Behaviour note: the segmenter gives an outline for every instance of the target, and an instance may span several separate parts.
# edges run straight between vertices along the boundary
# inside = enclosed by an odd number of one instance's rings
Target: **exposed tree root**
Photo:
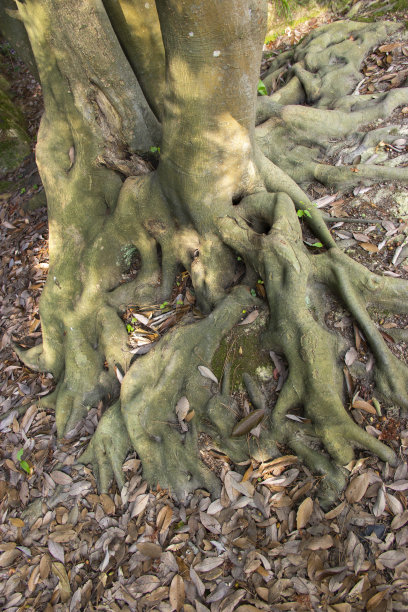
[[[268,97],[261,97],[258,101],[256,138],[264,154],[293,178],[295,182],[305,187],[315,180],[335,189],[346,189],[359,184],[370,184],[379,180],[408,181],[408,169],[363,162],[371,157],[378,142],[392,142],[398,133],[398,126],[392,125],[368,133],[360,128],[389,116],[399,106],[406,104],[408,99],[408,88],[393,89],[389,92],[360,96],[352,95],[364,76],[359,71],[361,62],[370,49],[400,27],[394,23],[367,24],[348,22],[337,22],[317,29],[284,58],[278,57],[272,64],[264,81],[269,87],[273,87],[275,76],[282,73],[282,63],[289,64],[293,77],[285,87]],[[327,165],[327,158],[335,158],[335,166]]]
[[[188,83],[190,54],[179,49],[167,58],[171,84],[186,74],[188,97],[175,86],[167,94],[164,111],[157,105],[155,113],[164,116],[163,146],[158,171],[122,181],[114,170],[88,163],[101,157],[101,144],[84,125],[76,103],[65,99],[62,110],[56,100],[65,83],[54,65],[53,90],[39,137],[38,157],[44,181],[53,197],[49,197],[52,263],[41,304],[44,344],[17,355],[32,368],[52,372],[59,384],[48,402],[55,405],[58,434],[63,435],[100,399],[109,405],[82,460],[93,464],[100,488],[106,491],[113,476],[123,486],[122,463],[129,449],[135,449],[143,462],[144,476],[151,484],[169,488],[181,497],[200,485],[216,493],[220,482],[200,460],[199,436],[204,430],[216,446],[237,461],[251,454],[261,460],[277,452],[276,442],[287,444],[312,469],[323,475],[321,499],[329,504],[344,487],[343,466],[352,459],[354,447],[365,449],[392,463],[395,452],[359,428],[343,407],[343,385],[339,362],[345,347],[325,326],[316,296],[316,285],[338,294],[362,331],[375,357],[377,389],[404,408],[408,407],[408,369],[394,358],[365,310],[370,301],[390,310],[407,312],[408,284],[372,274],[339,251],[322,217],[299,186],[317,180],[337,188],[380,179],[408,180],[407,169],[360,164],[356,173],[347,166],[328,166],[322,163],[324,155],[339,153],[336,141],[348,137],[360,153],[374,143],[360,127],[388,114],[407,100],[408,87],[362,100],[351,94],[362,77],[358,71],[365,53],[395,29],[395,25],[336,24],[317,30],[292,52],[277,59],[270,73],[272,82],[284,62],[293,61],[293,78],[284,89],[259,102],[256,145],[250,117],[228,91],[212,119],[213,90],[203,92],[194,70]],[[228,368],[221,386],[202,376],[197,366],[209,366],[221,340],[256,301],[249,290],[262,278],[270,313],[264,344],[286,356],[290,372],[274,408],[249,376],[243,378],[254,408],[266,409],[259,440],[230,437],[239,413],[229,394]],[[120,315],[130,304],[157,303],[169,297],[180,265],[190,273],[199,308],[207,318],[187,322],[167,334],[151,352],[130,362],[126,331]],[[310,253],[304,244],[297,210],[303,210],[305,219],[326,250],[317,256]],[[134,281],[122,282],[124,249],[135,246],[141,259],[140,269]],[[186,397],[194,414],[185,431],[174,410],[181,397]],[[225,70],[217,60],[223,33],[216,31],[212,59],[216,76]],[[310,424],[296,423],[286,418],[291,410],[300,408]],[[161,28],[178,26],[170,21],[188,18],[173,11]],[[237,36],[232,34],[231,51],[226,40],[226,61],[234,56]],[[252,87],[247,87],[242,105],[245,110],[252,98]],[[115,131],[105,107],[104,131]],[[199,105],[203,124],[197,125],[197,112],[190,100]],[[245,273],[240,275],[237,257],[245,262]],[[108,104],[99,90],[100,104]],[[261,39],[255,25],[252,35]],[[299,105],[305,100],[315,107]],[[81,88],[73,94],[80,98]]]

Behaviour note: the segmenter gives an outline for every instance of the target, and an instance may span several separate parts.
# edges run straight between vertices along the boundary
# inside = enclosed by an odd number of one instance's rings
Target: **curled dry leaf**
[[[258,425],[263,419],[265,415],[265,409],[257,409],[239,421],[234,427],[230,436],[237,437],[244,435],[248,433]]]
[[[199,371],[202,376],[208,378],[214,382],[218,384],[218,380],[214,373],[207,367],[201,365],[197,367]]]
[[[313,500],[308,496],[300,505],[297,512],[296,519],[297,530],[303,529],[308,523],[313,511]]]
[[[368,413],[376,415],[377,413],[376,409],[370,404],[366,401],[359,399],[358,399],[353,402],[352,407],[356,409],[362,410]]]

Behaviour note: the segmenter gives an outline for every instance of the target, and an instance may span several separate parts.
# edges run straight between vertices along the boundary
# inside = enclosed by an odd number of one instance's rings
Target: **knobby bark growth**
[[[32,368],[53,373],[58,386],[43,403],[55,407],[58,435],[63,436],[101,399],[107,407],[82,461],[92,463],[101,489],[106,490],[113,476],[123,485],[122,463],[129,449],[135,449],[142,460],[145,478],[182,496],[199,485],[217,491],[219,480],[200,458],[201,436],[237,462],[251,454],[259,459],[276,456],[279,442],[288,446],[315,471],[322,473],[322,497],[327,503],[344,485],[343,467],[352,457],[354,447],[364,448],[393,463],[394,452],[357,426],[343,407],[343,385],[339,359],[345,346],[325,325],[321,301],[324,290],[337,295],[353,316],[375,356],[375,378],[378,391],[403,407],[407,408],[408,369],[393,356],[366,310],[369,303],[392,312],[408,312],[408,282],[372,274],[338,249],[321,216],[301,188],[314,180],[339,188],[380,179],[408,180],[408,169],[365,165],[357,175],[346,165],[332,167],[319,161],[347,137],[350,144],[387,140],[387,133],[358,131],[407,101],[407,88],[368,96],[351,96],[360,79],[359,66],[366,53],[396,28],[395,24],[335,23],[317,30],[288,54],[277,57],[270,70],[270,79],[288,61],[292,75],[286,86],[268,97],[256,98],[266,18],[266,3],[262,0],[131,0],[27,0],[17,3],[18,15],[27,31],[43,86],[45,110],[38,136],[37,161],[47,195],[50,235],[50,268],[40,305],[43,343],[25,351],[15,347],[21,359]],[[230,395],[230,366],[226,364],[221,387],[200,375],[198,365],[209,367],[221,341],[242,318],[243,311],[262,305],[251,291],[259,279],[263,279],[269,316],[262,336],[263,346],[283,354],[290,372],[274,407],[250,375],[242,376],[254,408],[264,411],[260,437],[230,435],[240,415],[236,402]],[[121,316],[129,305],[157,304],[169,298],[179,269],[188,270],[203,319],[186,319],[165,335],[151,351],[131,362],[126,329]],[[123,283],[123,261],[129,248],[137,249],[141,265],[135,279]],[[184,395],[195,413],[186,432],[180,428],[174,407]],[[298,211],[325,249],[317,255],[304,244]],[[156,170],[145,159],[151,146],[160,146],[160,158]],[[309,425],[286,419],[287,412],[301,407]],[[120,385],[116,372],[125,374]]]

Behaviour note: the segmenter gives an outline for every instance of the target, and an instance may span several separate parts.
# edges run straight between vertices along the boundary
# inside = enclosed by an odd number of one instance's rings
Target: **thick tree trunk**
[[[200,460],[201,431],[236,461],[249,452],[261,459],[277,453],[276,441],[286,443],[313,468],[325,474],[323,493],[330,501],[345,482],[341,466],[351,459],[353,446],[364,447],[393,462],[394,452],[358,428],[342,407],[342,379],[336,364],[342,345],[324,326],[316,288],[322,285],[340,294],[359,324],[376,357],[378,389],[406,407],[407,371],[389,352],[364,308],[375,289],[390,308],[406,310],[407,285],[391,279],[379,278],[349,260],[337,248],[321,216],[297,184],[313,180],[351,182],[343,167],[329,170],[305,156],[306,147],[321,147],[341,131],[331,123],[345,120],[357,136],[359,125],[395,108],[407,92],[376,100],[365,115],[348,93],[357,74],[360,55],[385,34],[369,27],[336,28],[312,37],[311,47],[299,45],[290,92],[281,94],[296,102],[309,98],[319,109],[279,104],[272,96],[257,106],[257,82],[266,18],[266,3],[262,0],[157,0],[153,2],[54,0],[17,2],[29,36],[42,81],[46,110],[38,136],[37,159],[47,195],[50,227],[50,270],[40,307],[44,343],[18,355],[31,367],[52,372],[58,385],[46,402],[55,406],[58,434],[63,435],[101,399],[108,407],[82,460],[93,464],[103,491],[113,475],[123,484],[122,461],[131,447],[140,455],[148,481],[171,487],[180,496],[202,483],[215,492],[219,481]],[[264,346],[279,350],[287,359],[290,373],[274,410],[249,374],[242,377],[252,402],[264,418],[259,442],[250,435],[248,442],[230,436],[240,410],[231,398],[227,366],[221,389],[202,377],[197,367],[210,365],[222,338],[234,327],[248,308],[261,303],[253,294],[258,279],[264,283],[270,316],[263,332]],[[156,303],[169,298],[180,266],[189,272],[203,320],[187,322],[168,333],[151,352],[130,362],[127,334],[120,315],[131,304]],[[329,42],[340,45],[347,76],[339,89],[329,69],[320,73],[322,49]],[[298,216],[303,216],[326,250],[315,256],[304,245]],[[124,254],[134,247],[140,255],[140,269],[134,281],[123,282]],[[187,432],[179,425],[174,406],[185,395],[195,415]],[[289,409],[302,406],[311,426],[301,426],[285,418]],[[156,172],[144,159],[150,146],[160,144],[160,160]],[[310,449],[309,436],[320,438],[327,454]],[[120,389],[117,371],[125,375]]]

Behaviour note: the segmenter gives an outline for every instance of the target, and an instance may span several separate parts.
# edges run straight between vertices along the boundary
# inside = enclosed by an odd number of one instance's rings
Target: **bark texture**
[[[374,354],[377,390],[407,408],[408,369],[391,354],[367,312],[369,302],[396,312],[408,312],[408,285],[403,281],[374,275],[339,251],[321,216],[300,187],[315,179],[338,188],[353,185],[356,180],[407,179],[407,169],[365,166],[356,178],[347,165],[330,167],[319,161],[345,137],[362,148],[380,135],[359,129],[407,101],[407,88],[368,98],[351,96],[360,79],[359,66],[366,53],[396,27],[392,24],[369,25],[338,22],[320,29],[271,67],[269,82],[285,60],[291,62],[292,77],[281,91],[257,100],[257,84],[266,20],[266,3],[261,0],[216,1],[158,0],[154,3],[103,0],[27,0],[17,6],[28,33],[43,86],[46,110],[38,137],[37,158],[47,195],[50,230],[50,269],[40,308],[44,343],[25,352],[15,347],[22,360],[32,368],[52,372],[57,382],[56,391],[44,401],[56,409],[58,434],[62,436],[101,399],[107,407],[82,461],[93,464],[101,490],[106,490],[112,477],[123,485],[122,463],[130,448],[138,451],[148,482],[170,488],[180,497],[200,485],[216,492],[219,481],[200,459],[203,431],[212,445],[238,461],[251,454],[260,460],[278,454],[277,442],[287,444],[306,464],[323,475],[321,497],[328,504],[344,486],[343,466],[351,459],[354,447],[364,448],[393,463],[394,452],[359,428],[344,409],[342,375],[338,365],[344,346],[325,326],[320,302],[322,288],[338,295],[358,323]],[[269,317],[263,335],[263,346],[280,352],[288,361],[289,375],[274,407],[249,374],[242,377],[252,403],[263,418],[259,440],[250,435],[237,438],[230,435],[240,415],[235,399],[231,397],[228,364],[220,386],[201,376],[198,366],[210,366],[221,341],[259,300],[251,294],[259,278],[264,282]],[[203,320],[186,320],[161,339],[155,348],[131,363],[126,330],[120,316],[129,305],[159,303],[169,297],[180,266],[189,272]],[[136,279],[124,283],[122,275],[128,248],[137,248],[141,263]],[[318,256],[309,251],[303,241],[299,213],[326,249]],[[194,412],[188,431],[181,429],[174,407],[185,396]],[[289,410],[302,407],[310,425],[301,425],[285,418]],[[160,145],[160,160],[156,170],[147,162],[149,147]]]

